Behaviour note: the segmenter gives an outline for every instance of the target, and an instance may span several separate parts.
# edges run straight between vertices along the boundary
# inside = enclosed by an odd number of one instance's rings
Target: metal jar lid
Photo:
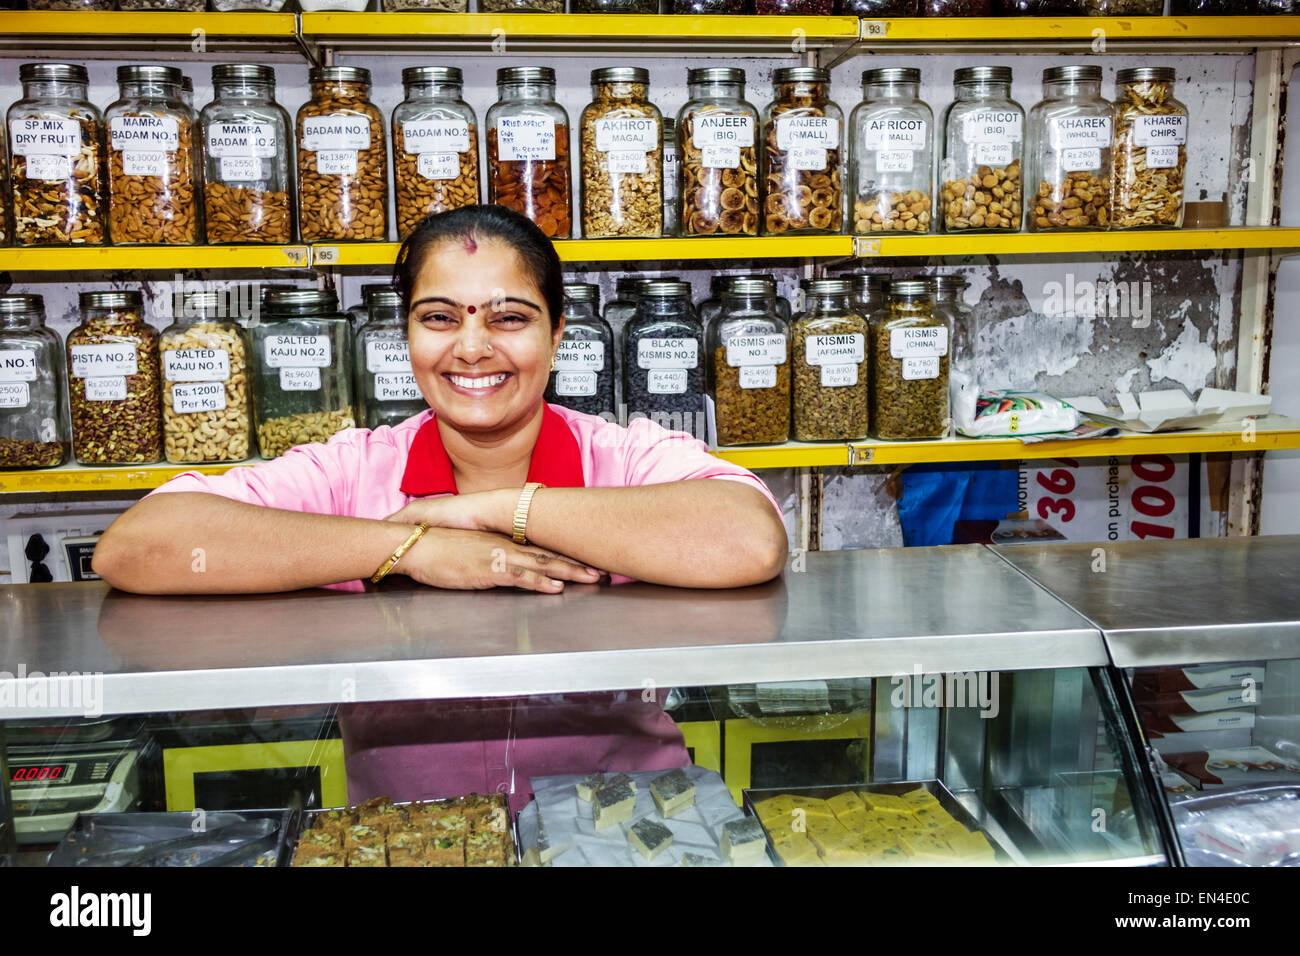
[[[497,69],[497,85],[512,85],[532,83],[538,83],[555,84],[555,73],[553,69],[548,67],[510,67]]]
[[[211,314],[223,309],[223,303],[219,294],[215,291],[199,291],[185,293],[178,297],[185,313]]]
[[[1043,84],[1069,82],[1100,82],[1102,78],[1102,71],[1100,66],[1092,65],[1072,65],[1049,68],[1043,71],[1042,80]]]
[[[891,297],[923,297],[929,295],[930,289],[930,280],[925,278],[918,279],[898,280],[891,282],[889,293]]]
[[[368,309],[381,308],[401,308],[403,304],[402,296],[392,288],[374,287],[374,291],[369,293],[365,300]]]
[[[140,292],[128,290],[104,291],[82,292],[79,296],[79,304],[81,309],[134,309],[138,310],[142,307],[143,299]]]
[[[117,68],[116,75],[118,85],[136,83],[170,84],[179,87],[185,77],[180,70],[176,68],[157,65],[122,65]]]
[[[989,83],[1012,83],[1012,68],[1002,66],[979,66],[973,67],[960,68],[954,71],[954,85],[969,85]]]
[[[647,280],[640,286],[639,295],[657,298],[677,298],[690,296],[691,288],[689,283],[680,280],[663,279]]]
[[[921,79],[921,71],[917,68],[891,67],[889,68],[877,68],[865,70],[862,74],[862,85],[884,85],[910,83],[919,83]]]
[[[276,288],[267,293],[265,304],[267,310],[272,313],[305,314],[337,311],[337,299],[334,292],[327,290],[310,289]]]
[[[84,66],[75,64],[53,63],[24,63],[19,67],[19,78],[21,83],[40,82],[54,82],[88,84],[88,72]]]
[[[1169,67],[1139,67],[1119,70],[1116,75],[1116,83],[1120,86],[1136,82],[1173,82],[1176,78],[1176,69]]]
[[[825,295],[849,295],[852,290],[852,282],[847,279],[816,279],[808,282],[807,291],[813,296]]]
[[[773,84],[779,84],[805,82],[830,83],[830,71],[824,68],[816,67],[800,67],[786,67],[776,69],[773,74]]]
[[[737,277],[726,287],[726,294],[730,296],[766,296],[775,294],[775,284],[762,278],[746,277]]]
[[[371,75],[369,70],[364,68],[345,66],[313,67],[309,72],[309,83],[360,83],[368,86],[371,82]]]
[[[407,86],[432,83],[462,85],[463,81],[463,75],[461,69],[456,67],[435,66],[404,67],[401,76],[403,85]]]
[[[222,64],[212,67],[212,79],[214,83],[236,81],[249,81],[270,84],[275,84],[275,73],[273,68],[265,65],[240,63],[242,64]]]
[[[667,138],[674,135],[676,126],[674,118],[664,118],[662,121],[662,129],[664,137]]]
[[[0,296],[0,315],[26,314],[36,312],[44,312],[43,297],[35,294],[5,294]]]
[[[852,281],[856,290],[860,292],[884,294],[890,289],[891,277],[887,275],[874,273],[872,274],[859,274],[852,277]]]
[[[573,302],[599,302],[599,286],[591,283],[566,283],[563,287],[564,298]]]
[[[361,286],[360,291],[363,302],[367,302],[374,294],[385,291],[395,291],[390,282],[375,282]]]
[[[944,301],[953,300],[967,284],[965,280],[957,276],[947,275],[937,275],[924,278],[934,299]]]
[[[688,70],[687,84],[727,83],[743,85],[745,81],[745,73],[743,69],[737,68],[707,67],[709,68],[692,68]]]
[[[649,69],[633,67],[608,67],[591,70],[591,84],[620,83],[628,83],[649,84]]]
[[[728,276],[724,277],[724,284],[723,288],[729,288],[739,282],[746,281],[756,281],[766,283],[774,292],[776,287],[776,279],[774,275],[770,274],[742,274],[744,275]]]

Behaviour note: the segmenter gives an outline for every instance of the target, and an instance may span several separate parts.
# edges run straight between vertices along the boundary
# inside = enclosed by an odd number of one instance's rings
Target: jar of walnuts
[[[592,70],[593,100],[581,114],[581,174],[583,235],[588,238],[620,237],[624,238],[661,237],[663,229],[663,168],[661,144],[661,114],[647,99],[649,71],[642,68],[611,67]]]
[[[688,99],[676,118],[678,141],[682,152],[680,226],[683,236],[734,235],[758,235],[759,226],[759,185],[755,141],[759,118],[756,108],[744,100],[745,73],[739,68],[696,68],[688,70]]]
[[[955,101],[948,107],[944,122],[944,154],[941,169],[940,205],[945,232],[992,232],[1019,231],[1023,209],[1022,178],[1025,110],[1009,96],[1013,73],[1009,67],[968,67],[954,71]]]
[[[1029,231],[1086,230],[1108,229],[1110,221],[1110,198],[1112,107],[1101,95],[1102,70],[1099,66],[1083,65],[1051,68],[1043,72],[1043,99],[1031,109],[1028,118],[1028,158],[1025,178],[1031,189],[1026,227]]]
[[[1169,67],[1143,67],[1118,71],[1116,77],[1115,126],[1112,192],[1112,227],[1117,229],[1181,227],[1183,221],[1184,181],[1187,158],[1188,110],[1172,95],[1176,71]]]
[[[930,107],[919,98],[920,70],[915,68],[884,68],[864,71],[862,79],[864,99],[851,114],[852,211],[850,217],[853,235],[887,232],[924,234],[931,231],[933,219],[932,185],[933,117]]]
[[[842,229],[842,218],[841,109],[829,99],[830,70],[813,67],[778,68],[773,75],[775,99],[764,108],[762,120],[763,146],[761,166],[764,199],[762,232],[767,235],[840,233]],[[747,200],[746,213],[752,207]]]
[[[487,112],[487,126],[489,185],[488,199],[529,217],[550,239],[567,239],[571,233],[571,194],[569,160],[569,125],[567,113],[555,100],[555,73],[549,67],[514,67],[499,69],[497,74],[498,100]]]
[[[462,72],[456,67],[408,67],[401,74],[407,98],[394,108],[392,115],[395,189],[399,239],[405,239],[425,216],[479,203],[479,164],[477,123],[474,111],[462,98]]]

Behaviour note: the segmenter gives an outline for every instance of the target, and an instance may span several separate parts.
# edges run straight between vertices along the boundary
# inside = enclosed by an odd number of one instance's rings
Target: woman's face
[[[563,322],[553,331],[543,296],[510,245],[498,240],[474,241],[448,240],[429,249],[412,288],[408,332],[412,370],[421,391],[440,419],[464,433],[489,433],[506,430],[529,420],[536,412],[548,382],[551,363],[561,337]]]

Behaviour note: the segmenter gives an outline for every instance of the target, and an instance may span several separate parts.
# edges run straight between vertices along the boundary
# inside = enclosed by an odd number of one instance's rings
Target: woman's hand
[[[394,570],[428,586],[460,590],[511,587],[548,593],[561,593],[565,580],[580,583],[598,583],[601,572],[583,566],[544,548],[516,545],[509,537],[487,532],[432,527],[400,560]]]
[[[386,520],[409,524],[427,523],[432,527],[503,534],[510,535],[514,511],[520,492],[511,488],[491,491],[426,498],[414,500]]]

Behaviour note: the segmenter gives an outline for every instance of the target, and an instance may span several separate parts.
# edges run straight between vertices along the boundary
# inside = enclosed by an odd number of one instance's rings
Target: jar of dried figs
[[[1043,99],[1031,109],[1028,118],[1028,154],[1025,177],[1032,190],[1025,227],[1030,231],[1053,231],[1071,229],[1105,229],[1109,227],[1112,123],[1112,105],[1101,96],[1102,69],[1098,66],[1084,65],[1052,68],[1043,72]]]
[[[704,397],[704,333],[690,299],[691,289],[688,283],[676,280],[648,280],[640,288],[636,314],[629,323],[624,338],[624,398],[630,416],[648,417],[667,428],[694,433],[703,433]]]
[[[85,244],[102,244],[105,239],[104,200],[106,193],[103,146],[104,133],[102,116],[86,97],[88,75],[84,66],[52,63],[30,63],[19,66],[24,96],[10,107],[7,114],[11,160],[10,181],[14,211],[15,243],[22,246]]]
[[[429,408],[416,382],[412,371],[407,340],[407,319],[400,294],[390,288],[370,287],[376,290],[367,297],[369,317],[356,334],[354,363],[357,379],[356,388],[359,410],[359,427],[370,428],[395,425]]]
[[[683,236],[724,235],[757,235],[759,227],[758,169],[755,148],[759,113],[744,98],[745,71],[737,68],[697,68],[688,70],[688,100],[679,112],[676,123],[678,140],[682,153],[681,202],[679,216]]]
[[[1184,183],[1187,154],[1188,111],[1184,105],[1173,97],[1175,69],[1166,67],[1144,67],[1118,71],[1116,78],[1115,125],[1111,203],[1112,229],[1181,227],[1183,219]]]
[[[649,71],[642,68],[609,67],[592,71],[593,100],[581,114],[581,173],[583,233],[586,238],[620,237],[625,238],[658,237],[662,236],[663,180],[661,114],[647,99]]]
[[[66,462],[69,440],[65,423],[65,381],[62,345],[56,333],[45,327],[42,296],[34,295],[0,295],[0,469],[53,467]]]
[[[67,337],[67,362],[74,457],[81,464],[131,464],[159,462],[163,453],[158,332],[144,320],[141,293],[132,291],[80,293],[81,322]]]
[[[718,445],[784,442],[789,437],[791,380],[788,347],[788,326],[776,309],[775,285],[765,280],[740,278],[732,281],[725,291],[721,315],[707,328],[711,390],[714,397]]]
[[[869,318],[872,313],[884,305],[890,283],[890,276],[875,273],[854,275],[851,280],[853,284],[853,304],[860,314]]]
[[[387,235],[387,154],[382,114],[369,100],[370,72],[357,67],[321,67],[310,70],[311,99],[298,110],[297,117],[300,232],[304,241],[351,240],[384,240]]]
[[[838,106],[829,100],[829,69],[811,67],[778,68],[773,74],[775,99],[763,110],[762,180],[764,185],[763,234],[838,233],[842,231],[842,188],[841,138],[842,114]],[[747,202],[746,213],[758,202]]]
[[[194,244],[201,240],[200,213],[196,189],[200,156],[194,138],[195,113],[180,99],[181,72],[173,67],[126,65],[116,69],[121,98],[106,109],[109,136],[109,189],[110,205],[109,236],[116,245],[143,243]]]
[[[206,162],[204,187],[206,235],[208,243],[290,243],[293,237],[293,204],[291,198],[290,152],[292,137],[289,114],[275,102],[275,74],[271,67],[248,64],[226,64],[213,67],[214,100],[202,109],[200,119]]]
[[[940,179],[942,186],[940,197],[945,232],[995,232],[1020,230],[1022,214],[1022,177],[1024,110],[1009,96],[1013,73],[1009,67],[968,67],[954,71],[955,100],[947,109],[944,122],[945,137]]]
[[[254,405],[258,443],[262,457],[272,459],[298,444],[327,441],[332,434],[355,425],[353,386],[353,352],[347,317],[339,311],[334,292],[312,289],[276,289],[269,292],[261,322],[251,330],[255,392]]]
[[[528,217],[550,238],[567,239],[571,231],[571,193],[569,163],[569,126],[567,113],[555,100],[555,73],[548,67],[500,68],[497,73],[498,101],[489,110],[486,118],[488,130],[489,201],[503,205]]]
[[[796,316],[792,325],[793,419],[792,437],[797,441],[850,440],[865,438],[869,434],[868,375],[866,356],[867,320],[852,303],[852,282],[847,279],[810,280],[807,292],[807,310]]]
[[[395,164],[395,188],[399,239],[405,239],[420,221],[428,215],[479,203],[479,157],[477,145],[477,122],[473,109],[462,99],[462,72],[456,67],[411,67],[403,70],[402,77],[407,98],[393,109],[392,123]]]
[[[662,123],[661,148],[663,159],[663,236],[674,236],[680,231],[679,212],[680,204],[681,150],[677,140],[675,118],[663,118]]]
[[[870,336],[871,392],[871,416],[874,434],[880,439],[920,439],[945,437],[949,427],[949,328],[942,311],[937,314],[932,307],[928,279],[892,281],[887,303],[871,316]]]
[[[252,387],[248,374],[249,349],[247,332],[231,317],[227,317],[223,297],[215,292],[188,293],[175,307],[175,320],[160,335],[163,424],[166,460],[177,463],[242,461],[250,456],[252,420]]]
[[[928,233],[932,227],[933,116],[929,106],[919,98],[920,70],[915,68],[884,68],[864,71],[862,78],[864,100],[851,113],[852,142],[849,153],[853,180],[852,232],[859,235],[880,232]]]
[[[545,395],[545,401],[615,421],[615,355],[612,331],[599,314],[599,287],[592,284],[565,284],[565,325]]]

